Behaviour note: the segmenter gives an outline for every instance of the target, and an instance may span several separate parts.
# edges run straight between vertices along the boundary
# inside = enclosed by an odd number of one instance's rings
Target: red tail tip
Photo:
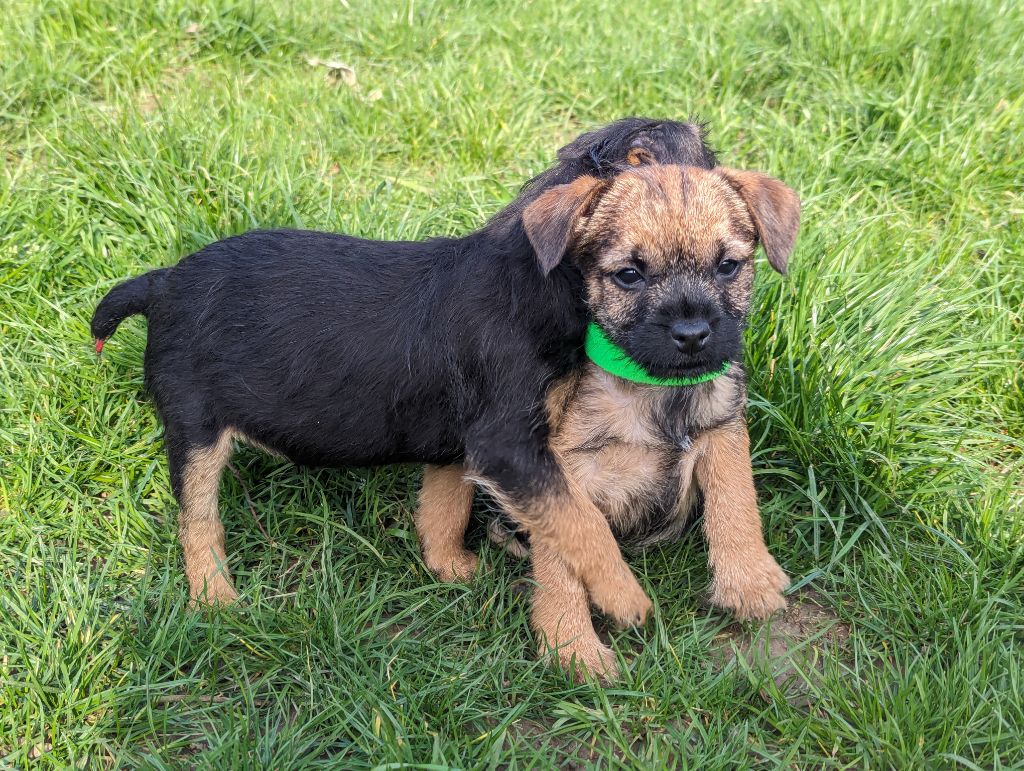
[[[95,349],[97,354],[101,353],[106,339],[98,338],[95,342]]]

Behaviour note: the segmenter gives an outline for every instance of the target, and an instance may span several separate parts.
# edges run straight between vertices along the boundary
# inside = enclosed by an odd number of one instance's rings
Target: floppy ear
[[[794,191],[780,181],[758,172],[737,170],[719,167],[718,171],[743,199],[753,219],[759,240],[772,267],[782,274],[786,273],[788,258],[793,248],[799,227],[800,213],[800,201]]]
[[[570,183],[553,187],[547,190],[527,206],[523,213],[524,228],[545,276],[559,264],[568,250],[577,223],[595,201],[597,192],[605,186],[601,179],[590,176],[583,176]]]

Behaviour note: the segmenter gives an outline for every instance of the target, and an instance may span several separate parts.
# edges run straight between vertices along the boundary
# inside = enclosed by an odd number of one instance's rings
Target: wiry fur
[[[97,339],[108,338],[127,315],[143,313],[149,322],[144,379],[163,421],[173,489],[183,508],[182,537],[192,596],[227,602],[233,595],[216,510],[210,511],[209,495],[227,455],[218,450],[234,435],[301,463],[334,466],[402,462],[465,463],[478,480],[490,486],[526,525],[582,578],[596,604],[622,623],[642,622],[650,603],[623,561],[606,523],[587,501],[575,495],[549,447],[544,395],[550,384],[578,365],[587,312],[582,272],[570,261],[543,272],[522,222],[521,211],[553,186],[589,173],[604,177],[646,162],[715,163],[695,127],[682,123],[628,119],[579,138],[560,152],[559,163],[526,186],[517,200],[480,230],[466,236],[415,242],[379,242],[332,234],[285,230],[254,232],[217,242],[165,269],[153,271],[116,287],[99,304],[91,325]],[[428,530],[444,520],[430,512],[418,519]],[[434,509],[465,497],[436,495]],[[200,492],[190,483],[198,463],[204,483]],[[201,511],[203,528],[192,528],[190,512]],[[425,546],[444,542],[421,529]],[[446,563],[444,552],[437,561],[426,561],[440,571]]]
[[[699,385],[678,387],[645,385],[623,380],[590,363],[560,381],[548,394],[550,445],[576,491],[600,508],[620,542],[644,545],[673,538],[682,533],[701,499],[705,500],[705,527],[713,573],[712,600],[742,617],[762,617],[785,605],[780,593],[788,581],[764,545],[753,485],[744,415],[746,395],[741,336],[750,307],[754,247],[760,242],[782,271],[796,235],[800,202],[782,183],[752,172],[652,166],[621,174],[610,182],[581,180],[545,193],[523,215],[539,253],[553,244],[551,263],[564,248],[583,273],[589,307],[601,326],[650,372],[664,377],[701,374],[730,363],[727,374]],[[557,553],[534,544],[535,578],[540,585],[534,599],[533,625],[566,666],[574,662],[595,674],[611,678],[618,667],[590,624],[585,587]],[[709,336],[701,350],[690,353],[675,345],[673,323],[693,319],[708,321]],[[616,272],[629,266],[643,270],[643,286],[623,287],[615,283]],[[739,262],[738,270],[726,277],[719,272],[724,259]],[[745,180],[742,189],[732,183],[737,177]]]

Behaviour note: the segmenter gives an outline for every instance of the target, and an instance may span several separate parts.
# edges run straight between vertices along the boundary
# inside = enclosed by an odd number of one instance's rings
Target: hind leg
[[[474,488],[472,483],[464,479],[465,469],[459,464],[442,466],[425,465],[415,522],[420,541],[424,561],[428,568],[443,581],[449,582],[457,580],[468,581],[473,577],[480,559],[464,547],[464,536],[470,517]]]
[[[199,604],[230,604],[238,598],[228,569],[224,541],[224,531],[218,508],[218,490],[222,472],[230,457],[232,449],[232,437],[229,431],[221,431],[211,442],[196,444],[174,440],[168,431],[168,453],[171,467],[172,485],[180,505],[179,524],[179,538],[183,549],[186,575],[189,581],[191,606]]]

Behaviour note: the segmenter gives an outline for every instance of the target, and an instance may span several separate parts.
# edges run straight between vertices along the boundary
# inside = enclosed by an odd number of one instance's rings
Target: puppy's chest
[[[636,385],[616,378],[591,365],[583,376],[552,437],[552,444],[578,485],[603,512],[620,542],[642,545],[672,539],[683,532],[699,497],[693,473],[702,431],[727,419],[735,404],[735,382],[723,379],[689,389],[669,389]]]

